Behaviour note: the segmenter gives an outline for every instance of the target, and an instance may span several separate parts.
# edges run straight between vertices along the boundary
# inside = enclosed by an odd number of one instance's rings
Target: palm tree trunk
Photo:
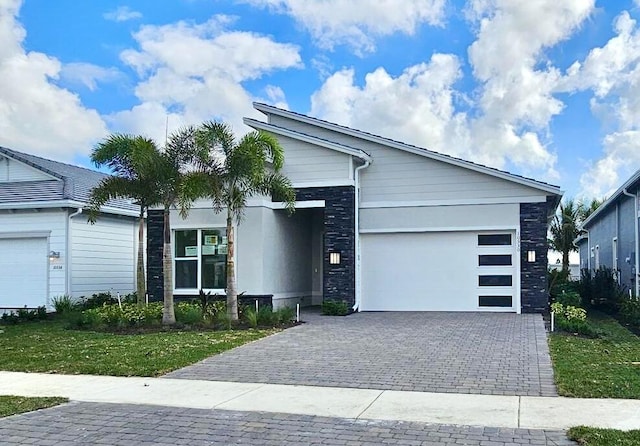
[[[235,270],[234,252],[235,250],[234,235],[233,220],[231,212],[228,208],[227,211],[227,223],[226,227],[227,237],[227,269],[226,273],[227,279],[226,289],[227,299],[227,313],[230,319],[234,321],[238,321],[238,312],[237,289]]]
[[[562,254],[562,268],[563,272],[565,272],[569,271],[569,251],[565,249]]]
[[[162,321],[163,325],[172,325],[176,322],[175,317],[173,297],[173,271],[171,245],[170,212],[170,207],[165,205],[163,217],[164,226],[163,243],[163,280],[164,296],[163,317]]]
[[[142,305],[145,303],[146,283],[144,265],[144,208],[141,207],[139,219],[138,238],[137,268],[136,284],[137,302],[138,305]]]

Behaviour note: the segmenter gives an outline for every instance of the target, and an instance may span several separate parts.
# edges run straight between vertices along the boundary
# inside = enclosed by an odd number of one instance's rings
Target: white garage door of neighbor
[[[46,305],[48,263],[46,238],[9,238],[0,240],[0,308],[20,308],[26,306],[30,308]]]
[[[361,234],[362,295],[360,308],[364,311],[515,311],[516,299],[516,263],[518,259],[515,252],[515,231],[497,231],[493,232],[450,232]]]

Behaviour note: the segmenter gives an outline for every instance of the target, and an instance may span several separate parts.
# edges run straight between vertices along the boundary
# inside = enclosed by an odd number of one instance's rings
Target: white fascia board
[[[243,121],[245,124],[257,130],[261,130],[298,140],[326,148],[356,157],[362,160],[371,162],[372,160],[371,156],[362,150],[325,140],[284,128],[245,117]]]
[[[83,208],[88,205],[85,203],[73,200],[50,200],[48,201],[34,201],[10,203],[0,203],[0,210],[7,210],[14,209],[18,210],[25,209],[40,209],[63,208]],[[109,206],[103,206],[100,212],[125,216],[139,217],[139,211],[122,209]]]
[[[291,185],[296,189],[311,188],[318,187],[327,187],[350,186],[355,186],[355,180],[343,179],[339,179],[337,180],[322,180],[316,181],[296,182]]]
[[[343,126],[314,118],[302,115],[263,104],[254,102],[254,108],[268,115],[271,114],[277,115],[301,122],[330,130],[357,138],[370,141],[384,146],[391,147],[425,157],[485,174],[512,182],[520,184],[552,194],[561,196],[564,192],[558,187],[541,183],[537,181],[523,177],[518,176],[485,166],[461,159],[452,157],[429,150],[409,145],[404,143]]]
[[[359,234],[378,234],[401,233],[412,233],[435,232],[464,232],[475,231],[484,232],[507,231],[516,231],[519,229],[512,225],[503,226],[500,225],[496,226],[465,226],[455,227],[451,226],[441,227],[400,227],[382,228],[360,229]]]
[[[360,204],[360,209],[383,208],[395,208],[418,207],[460,206],[461,205],[479,205],[502,204],[532,203],[545,202],[547,198],[538,196],[528,196],[524,197],[485,198],[471,199],[439,200],[417,201],[388,201],[364,202]]]

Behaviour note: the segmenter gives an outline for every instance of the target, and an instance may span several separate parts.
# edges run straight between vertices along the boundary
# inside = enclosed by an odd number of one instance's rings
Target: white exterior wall
[[[52,298],[63,295],[67,293],[67,282],[66,259],[67,255],[66,228],[67,213],[59,208],[55,210],[44,210],[38,211],[30,210],[9,212],[0,210],[0,233],[18,233],[49,232],[47,252],[55,251],[60,253],[60,258],[50,261],[48,275],[49,279],[48,294],[48,305]]]
[[[523,200],[533,202],[546,201],[546,194],[539,190],[468,169],[432,159],[381,144],[279,116],[269,115],[269,123],[285,128],[366,151],[374,159],[369,167],[361,171],[361,203],[365,205],[397,201],[406,202],[429,202],[433,204],[446,204],[451,201],[467,203],[480,202],[488,199],[497,202],[517,202]]]
[[[320,147],[294,139],[278,135],[276,135],[285,152],[285,161],[282,173],[290,179],[295,185],[323,181],[341,181],[346,182],[353,179],[350,164],[350,155],[338,152],[333,150]]]
[[[264,253],[263,258],[264,284],[269,293],[274,295],[274,308],[294,304],[302,301],[306,302],[310,301],[312,292],[312,262],[311,247],[312,221],[310,212],[297,212],[290,216],[283,209],[264,213]]]
[[[71,268],[71,295],[75,298],[82,296],[90,296],[95,293],[106,292],[126,294],[133,292],[136,288],[135,277],[137,237],[137,220],[132,218],[115,218],[102,215],[94,225],[87,222],[86,214],[80,214],[70,220]]]
[[[41,171],[23,163],[21,163],[15,160],[0,156],[0,182],[14,182],[27,181],[50,180],[54,178]]]
[[[507,204],[467,205],[374,208],[365,208],[360,210],[360,232],[408,232],[465,230],[515,229],[519,228],[519,204],[515,203]]]

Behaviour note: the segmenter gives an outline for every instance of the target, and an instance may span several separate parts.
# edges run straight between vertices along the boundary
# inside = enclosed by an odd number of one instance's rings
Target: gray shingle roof
[[[62,181],[55,180],[31,181],[4,183],[0,183],[0,203],[7,203],[37,201],[70,200],[87,203],[92,189],[109,175],[86,168],[63,163],[10,149],[0,146],[0,154],[29,165]],[[108,201],[107,206],[125,210],[139,210],[138,206],[125,199],[119,199]]]

